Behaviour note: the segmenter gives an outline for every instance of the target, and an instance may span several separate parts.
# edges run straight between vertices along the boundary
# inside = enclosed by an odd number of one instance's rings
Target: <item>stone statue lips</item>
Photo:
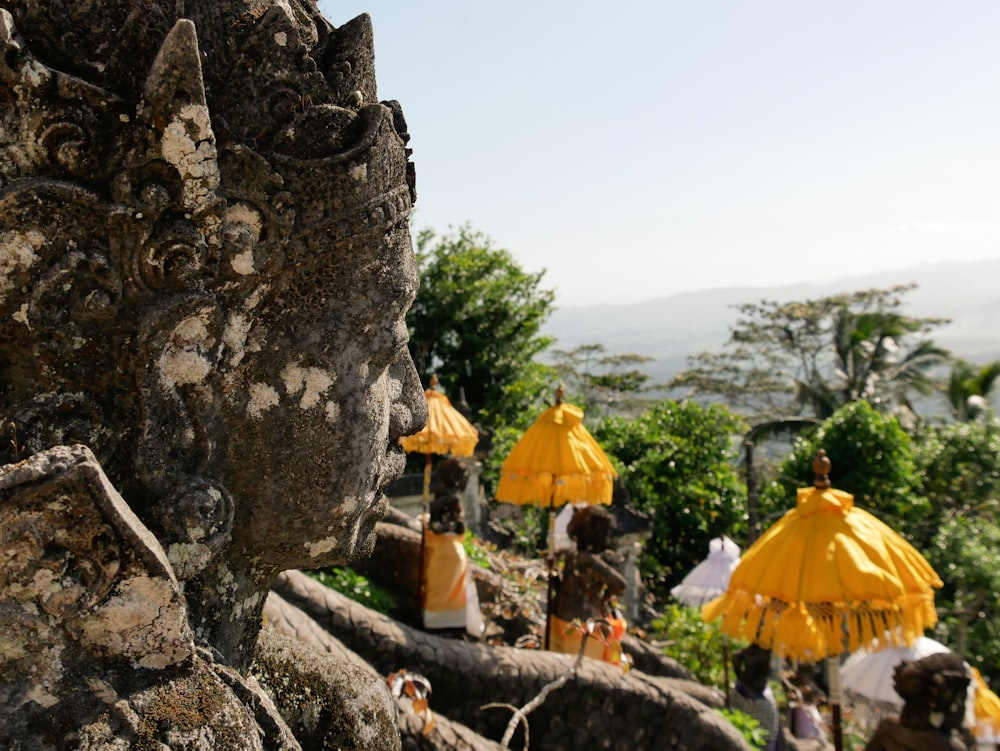
[[[374,498],[372,503],[365,511],[370,517],[373,524],[385,518],[389,509],[389,502],[384,490],[387,487],[401,476],[405,469],[405,454],[398,444],[390,443],[386,450],[385,460],[375,478],[372,489]]]

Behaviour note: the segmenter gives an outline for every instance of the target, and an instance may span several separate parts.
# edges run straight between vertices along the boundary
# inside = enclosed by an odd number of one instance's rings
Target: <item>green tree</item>
[[[495,248],[490,238],[466,225],[440,238],[430,229],[417,235],[417,258],[422,286],[408,316],[411,354],[425,382],[435,371],[448,393],[455,397],[462,391],[469,406],[491,425],[505,424],[527,408],[555,379],[553,369],[535,362],[535,357],[549,345],[551,340],[541,335],[539,329],[553,310],[554,292],[540,288],[544,272],[526,273],[507,250]]]
[[[996,520],[1000,502],[995,500],[985,505],[988,513],[974,517],[950,515],[942,521],[925,552],[928,560],[944,581],[944,586],[937,594],[935,600],[941,619],[935,631],[936,636],[958,652],[988,677],[995,679],[1000,678],[1000,667],[995,658],[1000,648],[1000,636],[996,623],[1000,608],[1000,525]]]
[[[854,495],[856,504],[879,516],[898,532],[905,533],[924,519],[928,510],[928,502],[922,493],[913,443],[896,418],[878,413],[867,401],[855,401],[841,408],[812,432],[804,434],[796,440],[792,451],[780,465],[777,478],[764,488],[761,495],[761,515],[772,520],[794,506],[797,488],[811,485],[814,478],[812,463],[818,449],[824,449],[832,462],[831,480],[834,487]]]
[[[941,617],[935,636],[963,654],[987,676],[1000,681],[1000,667],[994,658],[1000,651],[1000,628],[996,625],[1000,611],[1000,475],[1000,425],[992,420],[951,424],[922,431],[915,440],[917,470],[932,513],[913,537],[946,584],[935,598]]]
[[[691,367],[676,376],[671,386],[689,388],[693,395],[722,397],[727,403],[754,416],[754,422],[804,412],[825,420],[844,404],[863,399],[885,412],[911,407],[909,397],[912,392],[928,394],[933,391],[932,369],[946,360],[948,353],[923,336],[947,319],[909,317],[900,312],[905,293],[915,288],[911,284],[882,289],[870,289],[812,300],[781,303],[766,300],[737,306],[739,317],[722,351],[701,353],[689,359]]]
[[[707,553],[709,540],[723,533],[736,536],[740,530],[745,511],[745,489],[734,471],[733,437],[746,431],[746,425],[723,405],[701,406],[693,402],[676,402],[667,400],[659,403],[642,416],[632,419],[616,417],[603,420],[594,428],[593,435],[616,464],[624,484],[639,510],[655,512],[654,535],[645,545],[640,561],[643,574],[658,594],[665,596]]]
[[[955,419],[962,422],[976,419],[989,414],[989,400],[1000,380],[1000,361],[995,361],[981,367],[973,365],[959,358],[953,363],[946,389],[946,394]]]

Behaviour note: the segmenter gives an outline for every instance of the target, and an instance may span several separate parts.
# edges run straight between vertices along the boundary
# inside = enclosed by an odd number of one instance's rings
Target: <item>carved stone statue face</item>
[[[397,440],[424,419],[423,393],[407,349],[407,330],[404,317],[418,285],[405,222],[384,235],[384,243],[370,262],[351,269],[327,289],[321,282],[306,293],[317,298],[314,305],[293,304],[280,291],[264,297],[246,333],[249,350],[232,374],[231,383],[239,384],[239,397],[222,400],[208,473],[226,479],[225,486],[238,500],[235,527],[238,544],[265,547],[282,567],[315,567],[328,561],[349,560],[369,551],[375,524],[388,509],[380,489],[402,472],[404,457]],[[373,310],[348,290],[381,290],[387,293]]]
[[[406,348],[405,316],[418,284],[406,217],[415,198],[405,123],[395,102],[376,103],[370,22],[365,15],[338,29],[323,21],[309,0],[251,4],[236,0],[192,0],[171,4],[140,0],[111,0],[102,4],[0,0],[0,40],[6,50],[0,73],[0,400],[6,462],[63,442],[88,444],[132,507],[159,537],[179,578],[191,578],[220,556],[260,582],[284,568],[332,565],[365,554],[386,504],[380,490],[403,470],[398,438],[420,428],[427,414],[420,383]]]

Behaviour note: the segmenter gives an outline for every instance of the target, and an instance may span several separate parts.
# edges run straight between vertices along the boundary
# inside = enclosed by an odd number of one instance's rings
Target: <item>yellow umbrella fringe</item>
[[[401,444],[405,452],[426,454],[449,455],[460,457],[471,456],[478,442],[478,435],[465,438],[459,438],[452,436],[425,436],[418,434],[401,440]]]
[[[447,397],[433,388],[424,391],[427,402],[428,417],[426,426],[416,434],[401,438],[400,443],[406,453],[413,453],[451,455],[460,457],[471,456],[479,440],[478,429],[473,425],[452,405]]]
[[[974,679],[974,713],[976,722],[972,729],[973,734],[978,738],[987,737],[994,737],[1000,733],[1000,698],[987,686],[978,669],[972,668]]]
[[[937,621],[931,593],[905,593],[892,602],[866,603],[814,603],[793,605],[739,590],[732,590],[702,607],[703,618],[710,622],[722,618],[720,630],[731,637],[754,642],[771,649],[780,656],[807,661],[814,661],[844,652],[865,648],[910,645]]]
[[[613,487],[616,474],[612,471],[598,471],[587,474],[573,474],[554,476],[547,473],[533,474],[529,473],[509,472],[502,477],[497,493],[504,501],[522,505],[548,505],[551,499],[553,506],[561,506],[568,502],[579,502],[608,504],[612,502]]]

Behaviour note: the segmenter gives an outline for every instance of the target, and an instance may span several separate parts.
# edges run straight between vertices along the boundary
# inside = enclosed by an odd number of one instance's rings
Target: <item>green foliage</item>
[[[752,415],[754,422],[804,411],[824,420],[845,404],[863,399],[884,412],[910,407],[909,392],[928,394],[935,390],[930,370],[946,361],[948,354],[923,336],[947,320],[939,318],[913,318],[900,313],[904,294],[914,289],[912,284],[884,289],[869,289],[812,300],[781,303],[766,300],[738,306],[739,318],[721,352],[704,352],[690,358],[690,368],[676,376],[672,386],[691,389],[694,395],[721,396],[727,403]]]
[[[762,517],[780,515],[794,506],[797,488],[811,485],[814,478],[812,463],[819,448],[824,449],[832,463],[831,480],[834,487],[854,495],[856,504],[880,516],[898,531],[902,532],[910,525],[918,524],[928,510],[928,504],[921,492],[915,461],[915,451],[911,440],[896,419],[879,413],[867,401],[856,401],[843,407],[822,423],[816,431],[797,440],[791,453],[780,466],[778,478],[762,490],[760,505]]]
[[[422,286],[408,316],[411,354],[425,383],[435,371],[447,393],[457,396],[462,389],[475,415],[489,415],[487,423],[491,426],[510,423],[535,400],[544,383],[554,382],[554,370],[533,361],[551,342],[538,332],[553,309],[554,291],[540,289],[543,273],[526,273],[507,250],[494,248],[490,238],[464,225],[454,233],[438,238],[430,229],[419,234],[417,258]]]
[[[728,720],[743,736],[749,745],[757,749],[763,749],[767,741],[767,733],[757,719],[746,713],[739,710],[723,708],[717,708],[715,711]]]
[[[699,682],[725,690],[724,656],[726,652],[726,637],[722,635],[717,623],[707,623],[701,618],[700,609],[671,604],[649,626],[648,633],[651,640],[664,643],[663,652],[673,658],[690,671]],[[729,649],[734,652],[746,645],[729,640]]]
[[[997,520],[1000,512],[1000,501],[994,500],[981,506],[980,512],[974,516],[952,515],[943,519],[925,553],[929,561],[945,582],[945,586],[936,597],[936,605],[945,616],[936,628],[935,635],[954,649],[963,653],[968,661],[990,679],[1000,679],[1000,667],[994,658],[1000,651],[1000,630],[997,625],[997,617],[1000,612],[1000,524]]]
[[[959,359],[953,364],[946,389],[946,394],[952,409],[952,413],[957,420],[964,422],[988,416],[990,411],[988,399],[994,391],[1000,377],[1000,361],[995,361],[980,367]]]
[[[616,464],[625,487],[638,509],[655,512],[654,535],[645,545],[640,561],[642,571],[654,590],[662,596],[707,554],[709,540],[723,533],[736,536],[742,524],[745,512],[745,489],[733,469],[732,436],[745,431],[746,425],[722,405],[701,406],[693,402],[662,401],[637,419],[608,418],[595,425],[594,437]]]
[[[483,568],[490,568],[490,562],[488,557],[488,553],[494,546],[473,535],[471,531],[466,530],[463,537],[463,546],[469,561]]]
[[[534,557],[542,556],[547,549],[548,523],[549,513],[548,509],[530,505],[519,507],[519,518],[499,520],[499,526],[512,536],[509,547],[513,552],[523,556]]]
[[[371,609],[384,614],[391,614],[396,605],[396,601],[392,594],[373,585],[368,579],[349,568],[330,568],[304,572],[311,577],[328,587],[362,604]]]
[[[1000,427],[994,422],[967,422],[922,430],[915,440],[917,469],[923,489],[935,513],[933,524],[944,515],[956,513],[975,515],[981,513],[983,504],[1000,498]]]

